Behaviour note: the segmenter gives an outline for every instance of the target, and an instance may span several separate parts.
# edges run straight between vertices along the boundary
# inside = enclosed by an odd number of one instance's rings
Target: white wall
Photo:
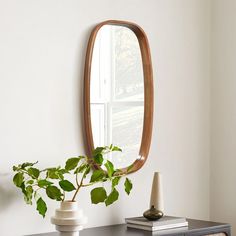
[[[233,235],[236,235],[236,170],[235,172],[236,162],[235,150],[236,144],[236,108],[235,104],[236,98],[236,64],[236,17],[235,13],[236,9],[236,0],[214,0],[212,3],[212,46],[211,69],[212,75],[211,82],[212,86],[211,99],[212,103],[211,120],[211,141],[211,194],[210,215],[212,220],[230,222],[233,227]]]
[[[46,0],[37,1],[26,0],[0,0],[0,141],[1,145],[0,170],[0,211],[1,235],[11,236],[41,232],[52,231],[54,227],[49,224],[49,218],[57,204],[50,201],[48,216],[44,220],[38,215],[33,207],[25,205],[20,192],[11,185],[11,166],[16,163],[39,160],[42,166],[62,164],[65,158],[78,154],[84,153],[82,125],[81,126],[83,69],[86,44],[90,31],[95,24],[107,19],[121,19],[136,22],[144,28],[150,41],[153,62],[155,85],[155,114],[153,139],[148,161],[142,169],[133,175],[134,189],[130,197],[122,193],[119,201],[109,208],[90,204],[89,191],[84,190],[78,199],[89,218],[88,227],[123,222],[124,217],[141,215],[148,206],[152,175],[154,171],[159,170],[164,174],[164,190],[166,213],[204,219],[209,218],[209,102],[210,81],[209,72],[209,17],[210,3],[205,0],[121,0],[80,1]]]

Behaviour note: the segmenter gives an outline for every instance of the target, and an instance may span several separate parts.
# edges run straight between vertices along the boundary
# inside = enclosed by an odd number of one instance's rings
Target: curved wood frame
[[[85,62],[84,75],[84,116],[85,134],[87,146],[87,154],[91,159],[94,146],[91,121],[90,102],[90,90],[91,70],[93,51],[94,46],[97,34],[101,27],[105,25],[113,25],[124,26],[128,28],[134,32],[138,40],[141,52],[143,69],[144,83],[144,111],[143,128],[142,135],[141,144],[139,152],[139,158],[134,161],[133,166],[129,173],[135,172],[141,168],[144,164],[148,156],[152,135],[153,117],[154,97],[153,80],[153,76],[151,58],[149,45],[147,37],[145,33],[141,27],[136,24],[130,22],[124,21],[113,20],[110,20],[99,23],[92,31],[88,42]],[[123,173],[127,173],[127,168],[122,168]]]

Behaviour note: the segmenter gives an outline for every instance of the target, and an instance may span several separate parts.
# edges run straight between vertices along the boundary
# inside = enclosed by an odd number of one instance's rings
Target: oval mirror
[[[92,157],[92,150],[96,147],[113,144],[122,148],[122,153],[118,152],[114,152],[108,157],[113,163],[116,169],[121,169],[125,174],[128,167],[132,166],[131,172],[136,171],[142,167],[147,158],[151,140],[153,116],[153,88],[152,69],[150,53],[147,37],[144,32],[138,25],[128,22],[110,20],[99,24],[94,29],[91,34],[88,44],[85,64],[84,99],[84,116],[88,155]]]

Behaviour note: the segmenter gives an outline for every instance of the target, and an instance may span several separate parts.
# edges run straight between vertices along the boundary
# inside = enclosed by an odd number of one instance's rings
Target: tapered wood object
[[[154,208],[160,211],[164,212],[163,192],[162,185],[162,176],[160,172],[155,172],[154,175],[153,179],[151,195],[150,202],[150,207],[151,209],[154,205]]]
[[[143,213],[143,216],[147,219],[151,221],[154,221],[159,219],[163,217],[164,213],[163,214],[164,208],[163,198],[162,183],[161,175],[159,172],[155,172],[154,175],[152,185],[151,195],[150,202],[150,209],[149,209]]]

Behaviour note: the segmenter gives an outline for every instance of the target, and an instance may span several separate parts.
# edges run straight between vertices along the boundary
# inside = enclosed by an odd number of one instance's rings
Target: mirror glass
[[[91,122],[94,146],[95,147],[113,144],[122,148],[122,153],[118,152],[114,152],[108,157],[114,164],[116,168],[124,168],[131,165],[135,160],[140,158],[139,154],[142,137],[144,113],[144,84],[142,58],[138,40],[134,32],[127,27],[116,25],[104,25],[99,30],[96,37],[93,50],[91,69],[90,100]]]

